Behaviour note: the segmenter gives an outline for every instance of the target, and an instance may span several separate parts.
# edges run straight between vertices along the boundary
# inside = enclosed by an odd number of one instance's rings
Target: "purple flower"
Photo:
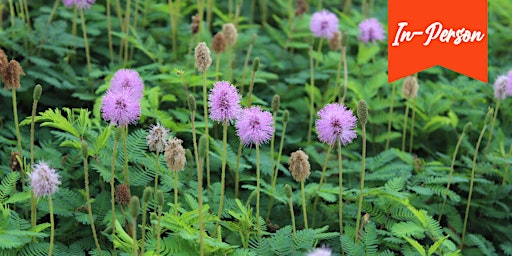
[[[385,32],[383,27],[376,18],[370,18],[363,21],[359,24],[360,36],[359,34],[358,39],[362,41],[364,43],[369,43],[370,41],[374,43],[378,40],[380,41],[385,40]]]
[[[509,76],[502,75],[497,78],[493,86],[494,88],[494,98],[504,100],[507,96],[507,94],[510,95],[512,94],[512,90],[510,90],[511,86],[510,84],[510,80],[511,72],[509,72]]]
[[[311,19],[310,25],[310,29],[313,34],[317,37],[327,38],[330,39],[334,36],[334,32],[338,31],[338,25],[339,21],[336,15],[326,10],[322,10],[322,11],[314,13]]]
[[[139,99],[143,97],[144,84],[137,71],[129,69],[119,69],[113,76],[110,83],[110,90],[114,91],[125,90],[131,91],[131,94],[135,97]]]
[[[75,4],[78,8],[82,9],[83,8],[87,9],[91,7],[92,4],[94,4],[95,0],[63,0],[64,5],[69,8],[73,7]]]
[[[510,72],[509,70],[508,77],[508,81],[506,86],[506,90],[508,94],[508,95],[512,97],[512,69]]]
[[[341,142],[344,146],[351,142],[357,136],[355,131],[356,123],[356,119],[352,112],[342,104],[332,103],[327,105],[318,112],[319,119],[316,120],[316,127],[320,142],[326,143],[333,147],[336,142]]]
[[[271,139],[274,130],[272,126],[273,120],[271,113],[267,111],[262,111],[260,107],[256,106],[251,107],[243,110],[237,121],[236,125],[237,133],[241,140],[244,145],[255,144],[261,144],[267,142]]]
[[[133,96],[131,91],[122,90],[118,91],[114,91],[110,89],[106,93],[103,97],[101,109],[103,119],[115,125],[120,126],[137,123],[141,112],[140,105],[140,99]]]
[[[53,194],[58,190],[58,186],[61,182],[57,173],[55,169],[52,168],[46,163],[42,161],[34,165],[33,170],[29,175],[30,183],[33,191],[37,197],[47,196],[51,196]]]
[[[331,256],[332,254],[331,249],[322,246],[321,248],[317,248],[307,254],[307,256]]]
[[[227,123],[232,121],[237,118],[241,111],[241,108],[239,104],[241,96],[238,93],[237,89],[233,86],[227,81],[222,81],[215,83],[213,88],[210,92],[208,102],[210,109],[210,118],[215,121],[223,122]]]

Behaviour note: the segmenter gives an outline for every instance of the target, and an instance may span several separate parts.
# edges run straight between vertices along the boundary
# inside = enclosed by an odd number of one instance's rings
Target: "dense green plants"
[[[374,16],[386,28],[386,1],[306,1],[129,1],[99,1],[86,8],[67,4],[75,1],[0,1],[0,74],[2,78],[0,94],[0,255],[146,255],[304,255],[316,248],[327,248],[337,255],[512,255],[512,196],[512,146],[510,96],[496,97],[491,85],[510,70],[512,5],[508,0],[489,2],[489,85],[436,66],[406,79],[387,84],[387,49],[383,41],[367,42],[360,40],[359,22]],[[59,173],[58,189],[40,197],[30,175],[42,160]],[[115,95],[116,72],[126,69],[138,75],[144,84],[136,101]],[[228,119],[222,107],[211,109],[216,98],[221,107],[229,100],[220,96],[209,101],[209,94],[219,81],[238,90],[229,99],[237,99],[245,120],[236,115]],[[313,14],[324,9],[330,11],[340,22],[330,39],[309,30]],[[320,119],[352,122],[341,128],[353,131],[353,136],[331,136],[318,126]],[[138,111],[108,112],[105,101],[111,96]],[[342,121],[319,110],[344,107]],[[5,71],[13,59],[22,68],[13,73]]]

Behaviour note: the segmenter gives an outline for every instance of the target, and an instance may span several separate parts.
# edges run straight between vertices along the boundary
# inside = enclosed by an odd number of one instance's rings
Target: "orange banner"
[[[487,0],[388,0],[388,83],[434,66],[439,65],[454,71],[484,82],[488,82],[488,35],[487,25],[488,9]]]

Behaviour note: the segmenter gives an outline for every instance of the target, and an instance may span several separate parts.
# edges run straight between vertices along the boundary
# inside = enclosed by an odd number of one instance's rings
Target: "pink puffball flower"
[[[381,41],[385,40],[385,32],[383,27],[376,18],[368,18],[370,19],[363,20],[359,25],[360,35],[359,33],[358,39],[365,43],[365,44],[371,42],[375,43],[377,40]]]
[[[103,97],[101,109],[103,119],[117,126],[122,126],[130,124],[136,124],[140,116],[141,112],[140,103],[140,99],[132,95],[132,91],[122,90],[116,91],[109,89]]]
[[[508,96],[511,96],[512,98],[512,70],[510,71],[509,71],[508,75],[508,79],[506,87],[506,90],[508,94]]]
[[[113,76],[110,82],[110,90],[114,91],[125,90],[130,91],[133,96],[139,99],[143,98],[144,85],[142,80],[137,71],[129,69],[119,69]]]
[[[32,189],[34,193],[38,198],[44,196],[50,196],[55,193],[58,189],[58,187],[61,183],[59,176],[56,170],[52,168],[46,163],[42,161],[34,165],[33,170],[29,175],[30,183]]]
[[[208,104],[210,108],[210,117],[212,120],[227,123],[234,121],[239,115],[241,111],[241,108],[239,104],[241,97],[238,93],[237,89],[227,81],[221,81],[216,83],[215,83],[213,88],[210,92],[208,100]]]
[[[90,8],[95,1],[96,0],[63,0],[63,4],[67,7],[70,8],[74,6],[75,5],[80,9],[84,8],[86,9]]]
[[[271,138],[273,134],[274,130],[272,126],[273,121],[273,117],[269,111],[262,111],[260,107],[256,106],[251,107],[243,110],[241,114],[238,118],[236,125],[237,133],[240,139],[244,145],[257,144],[257,145],[268,142]]]
[[[331,256],[332,254],[331,250],[330,248],[320,247],[322,248],[317,248],[307,254],[307,256]]]
[[[321,10],[323,11],[315,12],[313,15],[310,22],[310,29],[313,34],[317,37],[326,38],[331,39],[334,35],[334,33],[338,31],[339,21],[336,15],[326,10]]]
[[[353,139],[357,137],[355,130],[356,124],[356,119],[351,110],[347,109],[343,104],[333,103],[327,105],[318,112],[319,119],[316,120],[316,127],[319,138],[321,142],[334,146],[337,141],[345,145],[351,143]]]
[[[502,100],[506,99],[507,95],[511,95],[512,91],[508,90],[506,90],[511,88],[508,88],[510,83],[510,74],[509,72],[509,76],[502,75],[497,78],[493,86],[494,88],[494,96],[496,99],[500,99]]]

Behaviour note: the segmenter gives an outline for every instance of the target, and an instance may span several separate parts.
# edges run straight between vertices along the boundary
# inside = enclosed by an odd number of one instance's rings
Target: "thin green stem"
[[[203,74],[203,108],[204,114],[205,130],[205,134],[207,138],[206,145],[206,153],[205,157],[206,163],[207,182],[207,186],[208,192],[210,189],[210,168],[209,147],[209,132],[208,119],[209,121],[208,114],[207,91],[207,82],[206,71],[204,71]]]
[[[52,253],[54,245],[54,240],[55,226],[54,217],[53,204],[51,195],[49,195],[48,198],[49,207],[50,215],[50,222],[51,226],[50,239],[50,244],[48,254],[50,256],[52,255]]]
[[[207,0],[207,5],[208,5],[206,17],[206,21],[208,30],[211,31],[212,27],[212,11],[213,13],[214,0]]]
[[[161,237],[160,239],[161,229],[161,222],[162,206],[158,206],[158,212],[157,219],[158,217],[157,228],[157,245],[156,254],[159,255],[160,255],[160,243]]]
[[[301,186],[302,204],[303,215],[304,221],[304,225],[305,229],[308,229],[308,227],[307,212],[306,201],[304,185],[304,181],[301,181]]]
[[[216,75],[215,80],[217,81],[219,80],[219,76],[220,62],[220,53],[216,55],[216,69],[215,73]]]
[[[332,146],[330,146],[327,151],[322,169],[321,177],[319,183],[318,190],[316,191],[320,192],[325,178],[325,174],[327,167],[328,162],[331,150],[332,150]],[[318,203],[320,198],[317,192],[313,206],[313,215],[312,228],[316,227],[315,226],[316,218],[316,211]]]
[[[294,214],[295,216],[293,208],[292,198],[290,198],[292,197],[288,198],[288,203],[291,217],[293,232],[294,238],[296,238],[296,228]]]
[[[138,255],[137,238],[137,217],[132,217],[132,241],[133,241],[132,245],[133,255]]]
[[[236,170],[235,173],[235,198],[239,198],[239,168],[241,156],[243,144],[240,141],[237,156]]]
[[[143,208],[142,206],[143,212],[141,228],[141,254],[144,254],[145,250],[145,239],[147,215],[147,202],[143,202]]]
[[[321,59],[323,59],[322,51],[323,39],[324,38],[320,38],[319,44],[317,50],[317,58],[315,64],[315,69],[318,68],[319,63]]]
[[[90,58],[90,54],[88,41],[87,36],[86,25],[83,10],[83,8],[79,8],[82,24],[82,28],[84,41],[86,54],[86,58],[88,71],[88,75],[91,92],[92,94],[94,91],[94,87],[92,83],[92,79],[91,76],[92,70]]]
[[[225,122],[223,122],[223,150],[222,157],[221,188],[218,213],[219,220],[217,222],[216,227],[214,232],[216,233],[217,230],[220,224],[220,221],[222,217],[223,205],[224,196],[225,190],[225,172],[226,168],[227,148],[227,130],[228,124]]]
[[[12,32],[11,33],[11,38],[14,42],[15,38],[15,29],[14,31],[15,23],[15,16],[16,16],[14,7],[13,0],[8,0],[9,4],[11,25]]]
[[[124,56],[124,62],[125,66],[128,60],[128,52],[129,40],[130,28],[129,30],[130,24],[129,25],[130,16],[131,4],[131,0],[127,0],[125,12],[124,27],[125,36],[124,41],[124,48],[123,52]]]
[[[203,187],[203,169],[202,165],[199,160],[196,134],[195,123],[195,111],[191,111],[191,125],[193,138],[193,142],[194,152],[196,164],[198,175],[197,174],[198,180],[198,213],[199,217],[200,235],[199,233],[200,239],[200,255],[203,256],[204,254],[204,234],[203,211],[203,190],[202,185]]]
[[[475,149],[475,153],[473,158],[471,174],[470,182],[470,186],[466,208],[464,221],[462,235],[460,245],[460,249],[462,250],[464,243],[465,236],[468,217],[473,189],[474,178],[476,165],[476,161],[480,144],[483,137],[485,133],[487,126],[485,123],[482,129],[477,142]]]
[[[447,199],[447,197],[451,183],[453,173],[454,169],[455,160],[460,146],[465,134],[466,133],[462,133],[456,145],[456,147],[452,157],[452,160],[449,175],[447,186],[445,191],[442,205],[439,212],[438,222],[441,222],[443,213]]]
[[[112,39],[111,30],[112,32],[111,17],[111,0],[107,0],[106,6],[107,24],[107,29],[109,45],[110,62],[113,63],[114,61],[114,56]]]
[[[274,166],[273,173],[272,182],[271,187],[272,185],[271,191],[274,193],[277,180],[282,153],[284,142],[285,134],[286,130],[287,122],[283,122],[283,126],[282,130],[280,143],[278,155],[275,167]],[[267,219],[271,218],[270,217],[271,211],[273,207],[274,197],[270,198],[269,206],[267,214]]]
[[[87,201],[88,213],[90,221],[90,224],[94,239],[98,254],[98,255],[102,256],[102,253],[97,236],[95,228],[94,220],[92,212],[92,208],[90,196],[89,184],[88,163],[88,157],[84,157],[84,163],[83,161],[84,169],[84,173],[85,185]]]
[[[272,172],[271,179],[271,183],[272,185],[274,174],[275,176],[275,164],[274,155],[275,148],[274,150],[275,144],[275,132],[272,134],[270,145],[271,151],[270,153],[271,157],[271,168]],[[276,121],[277,111],[273,112],[273,118],[272,127],[274,131],[276,130]],[[272,189],[272,193],[274,190],[275,189]]]
[[[176,32],[177,28],[176,20],[175,15],[176,17],[175,8],[172,0],[169,0],[168,2],[169,8],[169,12],[171,27],[172,42],[172,46],[173,58],[177,58],[177,36]]]
[[[410,134],[409,149],[409,153],[412,153],[413,144],[414,132],[415,114],[416,104],[416,98],[414,98],[412,112]]]
[[[362,139],[363,143],[362,148],[362,165],[361,170],[360,191],[358,208],[356,224],[356,241],[358,241],[359,237],[359,231],[361,216],[362,209],[362,205],[364,193],[365,173],[366,148],[366,125],[362,123]]]
[[[498,113],[500,106],[501,101],[502,100],[498,99],[494,113],[493,119],[491,124],[489,136],[487,142],[487,144],[484,150],[484,157],[486,156],[491,144],[493,136],[494,128]]]
[[[393,83],[392,86],[392,90],[390,106],[389,112],[388,127],[387,135],[386,140],[386,150],[388,150],[390,145],[390,136],[391,130],[393,109],[394,101],[396,90],[396,83]]]
[[[124,184],[127,184],[129,187],[130,182],[129,181],[129,177],[128,162],[129,162],[127,150],[127,144],[128,130],[128,126],[126,125],[124,126],[122,126],[121,129],[123,129],[123,140],[124,158],[124,169],[125,175],[124,180]]]
[[[17,141],[17,146],[21,157],[23,152],[22,150],[21,137],[19,127],[18,115],[17,104],[16,89],[13,85],[11,88],[12,96],[12,100],[13,110],[15,129]],[[25,174],[23,168],[21,168],[22,173],[21,178],[22,176],[22,184],[24,184],[24,178]]]
[[[340,235],[344,234],[343,233],[343,211],[342,194],[343,190],[342,181],[343,181],[342,174],[343,174],[342,167],[342,162],[341,145],[341,141],[338,141],[338,156],[339,176],[339,217]]]
[[[178,179],[179,179],[178,175],[178,171],[173,171],[174,173],[174,213],[177,218],[178,214],[178,208],[179,210],[178,201]]]
[[[245,78],[246,70],[248,66],[249,59],[251,54],[255,39],[256,39],[256,34],[254,34],[252,38],[252,39],[251,43],[247,49],[246,58],[245,56],[244,64],[242,72],[242,79],[240,85],[240,92],[243,96],[244,92],[244,90]]]
[[[253,90],[255,77],[256,71],[253,70],[251,74],[250,86],[249,89],[247,99],[247,107],[248,109],[251,105],[251,98]]]
[[[405,117],[404,122],[402,137],[402,151],[405,151],[406,132],[407,130],[407,123],[409,108],[409,100],[407,100],[406,103]]]
[[[56,0],[54,4],[51,12],[48,19],[46,26],[49,26],[51,23],[53,17],[56,11],[59,4],[60,0]]]
[[[505,168],[505,169],[502,182],[500,190],[501,191],[507,182],[508,180],[508,174],[510,166],[510,164],[507,164]],[[512,145],[511,143],[510,148],[508,155],[510,158],[512,155]]]
[[[257,176],[256,199],[257,197],[256,205],[256,209],[257,227],[258,237],[261,238],[260,216],[260,159],[259,144],[256,144],[256,170]]]
[[[116,219],[115,214],[115,168],[115,162],[117,153],[117,149],[119,141],[117,140],[118,139],[114,140],[113,150],[111,164],[111,178],[110,182],[111,196],[111,207],[112,217],[111,222],[112,234],[115,234],[115,223]],[[116,247],[114,246],[113,245],[114,255],[117,255]]]
[[[157,149],[156,154],[156,158],[155,175],[154,188],[155,194],[156,196],[156,191],[158,191],[158,186],[159,170],[159,164],[160,156],[159,158],[160,153]]]
[[[313,50],[311,46],[309,47],[310,67],[310,86],[311,90],[310,95],[310,108],[309,125],[307,139],[307,143],[311,142],[311,137],[313,120],[314,108],[314,91],[315,87],[314,82],[314,75],[313,56]]]
[[[341,71],[344,58],[343,54],[343,50],[341,50],[340,53],[340,58],[338,64],[337,70],[336,77],[334,85],[335,89],[336,87],[340,88],[338,90],[339,93],[341,90],[341,84],[339,84],[339,82],[341,75]],[[342,95],[344,96],[339,98],[339,103],[343,103],[343,102],[345,95]]]
[[[32,169],[33,168],[35,159],[34,154],[34,146],[35,140],[34,136],[35,132],[35,117],[37,109],[38,100],[34,99],[33,103],[31,119],[30,140],[30,169]],[[32,204],[31,213],[31,222],[33,228],[36,224],[36,214],[34,193],[32,191],[31,196],[31,206]],[[24,181],[24,174],[22,174],[22,189],[25,184]],[[22,166],[21,170],[23,171],[25,167],[26,166]],[[17,120],[17,115],[15,115],[15,119]],[[17,109],[16,112],[14,113],[17,113]]]

